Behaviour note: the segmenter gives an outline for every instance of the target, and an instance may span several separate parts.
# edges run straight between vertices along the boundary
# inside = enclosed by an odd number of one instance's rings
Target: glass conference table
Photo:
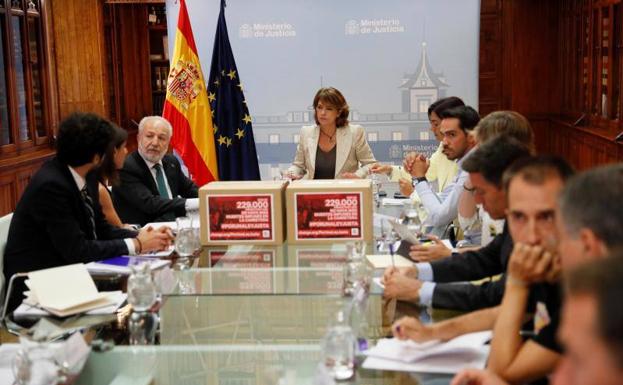
[[[275,247],[257,246],[204,248],[200,256],[190,261],[190,266],[174,264],[176,284],[172,293],[165,295],[160,312],[159,344],[154,346],[116,346],[109,352],[92,352],[77,384],[109,384],[114,381],[124,384],[324,384],[317,374],[321,355],[320,342],[329,323],[353,298],[341,296],[342,278],[342,265],[346,259],[346,245],[337,245],[301,246],[286,245]],[[418,316],[422,310],[412,305],[383,300],[380,289],[373,284],[368,299],[363,334],[370,344],[391,334],[390,327],[395,319],[406,314]],[[448,384],[452,376],[369,370],[358,367],[355,377],[349,383],[372,384]],[[447,318],[449,313],[433,312],[436,318]]]
[[[276,247],[254,246],[203,249],[200,256],[191,260],[189,266],[174,266],[175,286],[171,294],[165,295],[160,311],[159,344],[154,346],[116,346],[110,351],[92,353],[77,383],[88,384],[141,384],[324,384],[318,370],[321,354],[320,342],[329,323],[353,298],[341,296],[342,278],[342,265],[346,259],[346,245],[301,246],[285,245]],[[363,334],[371,344],[391,334],[390,327],[395,319],[405,314],[418,315],[421,310],[414,306],[382,299],[380,288],[373,284],[368,297]],[[450,375],[427,375],[363,369],[359,367],[354,378],[346,383],[387,384],[449,383]],[[436,317],[445,318],[447,313],[437,312]]]
[[[330,322],[353,298],[341,296],[343,267],[347,253],[345,244],[302,246],[284,244],[279,246],[238,246],[203,248],[199,256],[188,260],[174,260],[169,292],[165,294],[159,311],[160,323],[157,344],[152,346],[130,346],[118,344],[108,351],[91,353],[76,384],[254,384],[330,384],[327,378],[318,374],[321,357],[320,343]],[[390,327],[394,320],[405,314],[417,316],[423,312],[413,305],[384,300],[380,288],[371,284],[361,335],[366,337],[370,345],[391,334]],[[365,370],[358,364],[354,378],[346,383],[369,384],[448,384],[452,376],[369,370]],[[379,213],[392,216],[400,216],[402,207],[380,207]],[[449,313],[433,312],[434,318],[447,318]],[[104,331],[94,338],[111,339]],[[367,251],[376,250],[374,244],[368,244]],[[375,233],[379,234],[379,226],[376,222]],[[123,332],[123,324],[116,326]]]

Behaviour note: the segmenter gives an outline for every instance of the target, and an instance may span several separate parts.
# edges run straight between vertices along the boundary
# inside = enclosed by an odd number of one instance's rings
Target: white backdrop
[[[422,144],[428,152],[436,146],[423,113],[428,103],[439,97],[456,95],[477,108],[478,73],[479,0],[229,0],[226,9],[226,16],[231,43],[250,112],[254,119],[253,125],[263,178],[268,178],[292,159],[300,127],[313,121],[310,108],[315,93],[320,86],[335,86],[345,94],[353,113],[350,120],[365,126],[376,157],[380,160],[394,162],[408,149]],[[220,0],[186,0],[194,34],[205,78],[208,78]],[[179,7],[175,0],[167,0],[170,49],[172,54]],[[423,57],[423,49],[428,63],[426,74],[430,83],[424,84],[417,73]],[[418,78],[418,84],[410,84],[409,79]],[[403,143],[398,149],[395,143]]]

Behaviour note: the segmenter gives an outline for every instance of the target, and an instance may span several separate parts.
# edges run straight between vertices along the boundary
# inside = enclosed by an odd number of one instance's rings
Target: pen
[[[390,239],[389,247],[389,251],[391,256],[391,259],[392,267],[395,267],[394,254],[394,250],[393,241],[392,243]]]

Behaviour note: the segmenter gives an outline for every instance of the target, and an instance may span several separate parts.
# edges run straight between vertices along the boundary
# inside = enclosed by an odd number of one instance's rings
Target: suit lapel
[[[151,171],[146,163],[137,151],[133,154],[135,162],[140,169],[140,173],[146,185],[150,188],[151,192],[155,195],[159,195],[158,189],[155,181],[152,175]]]
[[[175,165],[165,156],[162,160],[163,166],[169,187],[170,188],[172,197],[177,197],[177,191]]]
[[[308,159],[310,159],[310,163],[307,168],[308,168],[308,172],[309,178],[313,178],[315,170],[315,164],[318,145],[319,139],[319,127],[315,126],[313,132],[312,130],[311,136],[306,139],[307,143]]]
[[[74,208],[76,211],[82,231],[88,236],[88,231],[86,230],[90,227],[87,223],[87,215],[86,208],[83,202],[81,194],[72,175],[67,166],[57,162],[56,165],[58,169],[63,176],[66,182],[67,186],[71,191],[73,196]]]
[[[337,128],[336,137],[336,157],[335,176],[336,178],[340,175],[351,149],[352,143],[352,133],[348,125],[347,127]]]

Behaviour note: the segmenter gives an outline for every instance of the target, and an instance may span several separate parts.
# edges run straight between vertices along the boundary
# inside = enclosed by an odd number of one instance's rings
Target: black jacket
[[[513,248],[513,241],[508,230],[508,226],[506,224],[503,232],[496,237],[487,245],[478,250],[459,253],[454,253],[451,257],[432,262],[433,276],[436,285],[433,293],[432,306],[436,308],[444,308],[470,311],[500,305],[504,291],[505,275],[509,258]],[[503,274],[500,280],[492,282],[486,282],[481,285],[474,285],[465,281],[478,280],[493,276]]]
[[[127,157],[123,168],[120,172],[120,185],[113,187],[113,200],[115,208],[122,222],[126,223],[143,225],[150,222],[171,221],[177,217],[186,215],[185,204],[187,198],[195,198],[199,195],[197,186],[183,174],[179,161],[173,155],[165,155],[162,161],[164,173],[167,179],[173,198],[169,199],[160,197],[156,183],[147,165],[138,152],[134,152]]]
[[[27,272],[76,263],[100,260],[129,253],[123,238],[136,237],[136,232],[117,228],[109,224],[103,216],[98,197],[98,183],[93,174],[88,176],[86,182],[88,193],[92,197],[97,240],[93,239],[84,202],[68,167],[55,158],[46,162],[30,181],[18,203],[12,218],[4,258],[4,272],[7,282],[14,273]]]

